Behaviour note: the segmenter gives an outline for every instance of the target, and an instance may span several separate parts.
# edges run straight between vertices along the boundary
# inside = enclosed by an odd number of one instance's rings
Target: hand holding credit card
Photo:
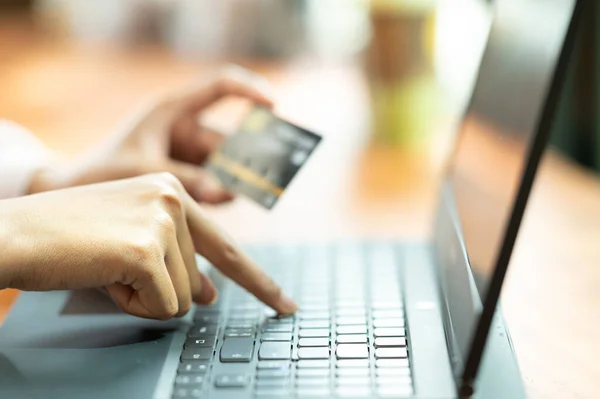
[[[298,171],[306,162],[321,140],[320,136],[281,119],[276,116],[267,108],[255,106],[244,119],[237,132],[227,138],[225,142],[209,159],[206,168],[216,176],[226,189],[247,196],[268,209],[272,209]]]

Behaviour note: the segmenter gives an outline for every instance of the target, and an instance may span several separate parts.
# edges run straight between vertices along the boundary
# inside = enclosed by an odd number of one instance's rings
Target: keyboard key
[[[196,314],[194,317],[194,322],[201,324],[218,324],[220,315],[216,314]]]
[[[372,313],[373,318],[404,318],[404,313],[402,310],[396,309],[398,310],[374,310]]]
[[[299,368],[329,368],[330,364],[329,360],[299,360],[296,367]]]
[[[353,377],[357,376],[362,377],[368,377],[370,374],[370,369],[368,368],[338,368],[336,371],[336,375],[339,377]]]
[[[312,303],[308,302],[310,303],[301,303],[300,306],[301,311],[317,312],[318,311],[327,311],[331,308],[330,307],[328,303]]]
[[[261,379],[257,379],[255,383],[255,385],[257,389],[261,388],[265,388],[269,387],[274,388],[285,388],[289,386],[290,386],[290,380],[288,379],[280,378],[282,379],[276,378],[263,378]]]
[[[324,303],[326,304],[330,302],[330,298],[328,292],[320,293],[316,292],[312,290],[308,292],[302,292],[298,295],[300,304],[299,306],[301,310],[306,308],[302,307],[307,304]]]
[[[371,397],[371,389],[368,387],[343,387],[339,386],[336,390],[338,397],[343,398],[354,398]]]
[[[248,384],[249,380],[247,376],[243,375],[217,375],[215,378],[215,386],[219,388],[243,388]]]
[[[259,352],[259,358],[266,360],[287,360],[291,358],[291,347],[290,343],[286,342],[262,342]]]
[[[326,368],[300,368],[296,370],[296,375],[298,378],[309,377],[328,377],[330,373],[330,369]]]
[[[336,321],[337,326],[344,325],[365,325],[367,324],[366,319],[365,317],[338,317]]]
[[[345,360],[338,360],[336,364],[337,369],[338,368],[367,368],[369,367],[369,363],[368,359],[349,359]]]
[[[234,304],[234,305],[230,307],[230,312],[235,313],[239,312],[239,313],[254,311],[258,310],[259,306],[259,304],[255,302],[241,303],[239,302]]]
[[[298,349],[298,359],[329,359],[330,352],[328,347],[309,347],[303,348]]]
[[[361,309],[365,309],[365,303],[364,301],[352,300],[342,299],[338,299],[336,302],[336,307],[338,308],[338,312],[343,308]]]
[[[215,325],[202,325],[198,326],[194,325],[190,330],[188,334],[189,337],[193,338],[211,335],[216,335],[217,331],[217,326]]]
[[[336,313],[336,317],[340,318],[341,317],[351,316],[358,317],[364,317],[366,316],[366,312],[364,308],[339,308]]]
[[[220,309],[211,305],[197,305],[196,308],[195,312],[195,316],[206,315],[204,314],[211,315],[217,315],[221,313]]]
[[[199,386],[203,384],[205,380],[205,376],[201,375],[187,375],[183,374],[185,375],[178,375],[175,380],[175,384],[178,388],[183,386],[187,387],[191,387],[192,385],[197,386]]]
[[[371,281],[371,296],[372,302],[376,302],[375,303],[384,301],[395,302],[402,302],[401,295],[400,296],[401,290],[399,284],[395,281],[389,281],[386,280],[382,281]]]
[[[178,369],[178,373],[185,374],[183,373],[198,374],[205,374],[208,370],[211,365],[207,362],[185,362],[179,364]]]
[[[257,399],[279,399],[291,396],[290,395],[290,391],[287,389],[280,389],[282,388],[275,389],[272,387],[268,388],[257,388],[253,396]]]
[[[382,386],[387,385],[385,386],[406,387],[412,387],[412,380],[410,376],[384,376],[376,378],[376,384]]]
[[[330,383],[330,380],[328,376],[326,377],[301,377],[296,379],[296,386],[299,387],[313,387],[317,386],[321,387],[326,386],[328,387]]]
[[[407,358],[403,358],[405,359],[378,359],[375,363],[377,368],[400,368],[404,367],[408,368],[409,366],[409,362]]]
[[[288,361],[259,361],[257,365],[257,369],[261,370],[262,369],[289,369],[290,367],[290,362]]]
[[[330,313],[325,311],[302,311],[300,314],[300,319],[303,320],[329,320],[330,318]]]
[[[393,398],[412,397],[413,393],[412,387],[380,387],[377,391],[379,397],[384,398]]]
[[[188,338],[185,343],[184,347],[186,348],[191,347],[208,347],[212,348],[214,345],[216,340],[216,336],[212,335],[211,336],[207,336],[199,338]]]
[[[336,339],[336,343],[340,344],[341,343],[367,343],[367,335],[365,334],[352,334],[350,335],[337,335]]]
[[[377,368],[376,371],[376,375],[382,377],[403,377],[405,376],[410,377],[411,373],[410,368],[406,367],[401,367],[403,368]]]
[[[370,387],[370,379],[368,375],[366,376],[352,376],[348,377],[340,376],[336,379],[336,385],[341,387],[352,386],[359,386]],[[346,369],[349,370],[354,370],[352,369]],[[356,370],[361,370],[359,369],[353,369]]]
[[[265,323],[269,325],[286,324],[293,324],[294,320],[294,317],[285,317],[278,316],[274,317],[265,319]]]
[[[299,332],[299,337],[302,338],[312,338],[325,337],[329,337],[330,335],[330,330],[328,329],[300,329]]]
[[[367,329],[366,325],[361,325],[363,326],[338,326],[336,330],[337,335],[350,334],[365,334],[367,333]]]
[[[292,340],[292,334],[290,333],[264,333],[261,338],[261,341],[282,341],[291,342]]]
[[[209,360],[212,356],[213,352],[213,348],[207,348],[197,347],[195,348],[185,348],[182,353],[181,357],[182,361],[191,360]]]
[[[294,314],[287,314],[283,315],[281,314],[277,314],[277,315],[274,319],[280,320],[282,322],[292,322],[296,319],[296,315]]]
[[[179,399],[198,398],[202,398],[203,396],[203,392],[201,389],[193,388],[179,388],[179,387],[174,389],[173,394],[173,399]]]
[[[277,325],[268,324],[263,327],[263,332],[268,333],[291,333],[293,330],[293,324],[275,324]]]
[[[401,290],[400,285],[394,275],[389,279],[375,279],[371,281],[371,287],[377,288],[371,291],[372,301],[373,303],[382,302],[391,302],[402,303]]]
[[[300,309],[306,309],[311,308],[328,305],[328,301],[323,301],[323,298],[312,295],[309,294],[311,293],[305,293],[305,295],[301,295],[299,299],[299,305]]]
[[[288,368],[284,369],[261,369],[257,370],[256,377],[260,379],[271,378],[276,378],[280,379],[283,378],[287,378],[290,374],[290,370],[291,369]]]
[[[229,313],[228,318],[230,320],[247,320],[245,321],[251,320],[253,321],[257,319],[259,315],[259,313],[255,311],[233,311]]]
[[[264,322],[262,326],[262,331],[264,331],[267,329],[278,329],[276,328],[288,329],[291,327],[292,331],[294,326],[293,321],[287,322],[274,322],[269,320]],[[283,333],[292,332],[290,331],[283,331]]]
[[[394,318],[380,319],[378,318],[373,320],[373,325],[375,328],[384,327],[404,327],[405,323],[404,319],[402,318]]]
[[[405,347],[406,345],[406,338],[402,337],[380,337],[375,339],[374,345],[376,348],[383,347]]]
[[[307,398],[330,398],[330,392],[329,388],[323,387],[317,388],[319,387],[313,387],[307,388],[301,387],[303,388],[298,388],[296,393],[296,397],[300,399]]]
[[[301,329],[318,329],[329,328],[330,325],[329,320],[303,320],[305,321],[300,321],[299,325]]]
[[[368,358],[369,354],[367,345],[361,344],[339,344],[336,349],[336,355],[338,359],[355,359]]]
[[[381,348],[375,349],[375,358],[379,359],[384,358],[404,358],[408,357],[408,353],[406,347],[392,347],[388,348]]]
[[[249,362],[252,358],[254,347],[254,338],[226,338],[222,346],[220,353],[220,360],[223,362]]]
[[[255,334],[255,330],[252,328],[227,328],[224,333],[225,338],[226,337],[251,337],[253,338]]]
[[[375,328],[374,331],[374,336],[377,337],[405,337],[406,333],[405,328]]]
[[[372,302],[371,306],[374,311],[379,310],[394,310],[403,309],[403,303],[399,301],[381,301],[377,300]]]
[[[328,338],[300,338],[298,344],[299,347],[328,347],[330,342]]]
[[[246,323],[255,324],[258,318],[259,314],[256,312],[230,312],[227,318],[227,324]]]

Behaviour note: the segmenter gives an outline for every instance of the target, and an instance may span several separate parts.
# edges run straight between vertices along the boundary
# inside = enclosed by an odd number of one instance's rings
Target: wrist
[[[0,258],[0,289],[9,288],[13,288],[13,283],[17,278],[17,272],[27,261],[26,256],[31,253],[29,248],[27,248],[26,239],[18,216],[21,213],[10,204],[18,200],[12,199],[10,200],[0,200],[0,241],[3,249]]]

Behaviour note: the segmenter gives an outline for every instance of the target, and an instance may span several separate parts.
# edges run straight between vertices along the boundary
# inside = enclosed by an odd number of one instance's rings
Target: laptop
[[[279,317],[250,295],[212,270],[211,274],[222,292],[218,304],[198,308],[182,319],[163,322],[138,319],[119,312],[91,292],[22,293],[0,329],[0,398],[212,398],[216,399],[273,398],[518,398],[526,396],[507,330],[498,307],[499,294],[535,174],[545,146],[582,6],[578,0],[497,0],[494,6],[494,17],[471,98],[458,132],[457,144],[440,191],[440,201],[432,241],[420,243],[390,242],[255,246],[247,250],[301,305],[294,316]]]

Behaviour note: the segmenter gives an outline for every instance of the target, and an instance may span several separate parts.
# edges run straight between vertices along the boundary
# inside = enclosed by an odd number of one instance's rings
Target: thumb
[[[190,195],[197,201],[212,204],[217,204],[230,201],[234,198],[233,194],[224,189],[212,175],[200,167],[187,163],[176,161],[169,161],[163,170],[171,173],[179,179]]]

